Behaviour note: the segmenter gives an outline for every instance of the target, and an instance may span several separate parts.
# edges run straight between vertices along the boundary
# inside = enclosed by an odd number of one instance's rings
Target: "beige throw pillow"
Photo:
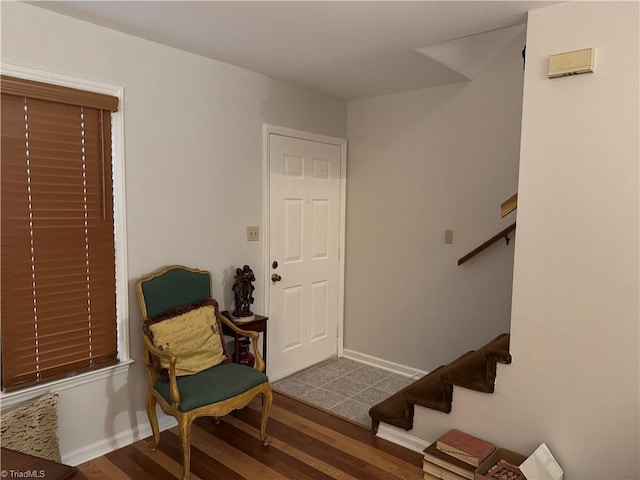
[[[223,362],[226,358],[218,331],[218,324],[215,317],[215,310],[213,306],[207,305],[148,326],[153,335],[153,344],[161,350],[173,352],[177,357],[176,368],[176,376],[194,374]],[[161,368],[169,368],[169,362],[165,359],[160,358]]]
[[[61,458],[58,439],[56,431],[58,426],[57,408],[58,394],[52,393],[43,396],[31,403],[2,413],[0,442],[2,447],[49,460],[60,462]]]

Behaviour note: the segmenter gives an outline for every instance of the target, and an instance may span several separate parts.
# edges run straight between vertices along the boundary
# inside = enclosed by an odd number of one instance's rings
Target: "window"
[[[118,363],[118,334],[116,312],[116,296],[113,195],[111,153],[111,113],[118,109],[118,98],[84,91],[2,76],[1,171],[1,227],[2,390],[9,391]]]

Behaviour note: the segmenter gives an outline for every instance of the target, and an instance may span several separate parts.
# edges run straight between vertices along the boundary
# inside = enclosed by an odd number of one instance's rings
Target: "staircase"
[[[469,351],[447,365],[440,366],[407,387],[369,409],[369,414],[372,419],[372,432],[377,433],[380,421],[405,430],[411,430],[413,426],[414,405],[417,405],[447,413],[451,411],[454,385],[481,392],[490,393],[494,391],[497,363],[511,364],[511,357],[509,350],[509,334],[501,334],[483,347],[475,351]]]

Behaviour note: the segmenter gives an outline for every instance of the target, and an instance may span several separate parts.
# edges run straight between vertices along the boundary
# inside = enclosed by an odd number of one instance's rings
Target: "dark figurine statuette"
[[[235,296],[235,305],[236,309],[231,313],[235,317],[249,317],[253,315],[250,309],[250,305],[254,303],[253,292],[255,288],[252,283],[255,279],[254,273],[248,265],[244,265],[243,269],[237,268],[236,270],[235,281],[232,288]]]

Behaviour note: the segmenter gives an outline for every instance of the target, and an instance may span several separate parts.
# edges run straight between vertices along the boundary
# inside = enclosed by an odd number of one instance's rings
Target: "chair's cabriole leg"
[[[159,426],[157,417],[156,406],[157,400],[152,394],[148,394],[146,398],[146,409],[148,417],[152,431],[152,439],[149,444],[150,450],[155,451],[157,446],[159,442]]]
[[[260,433],[263,444],[265,447],[269,445],[269,439],[266,433],[266,426],[270,410],[273,400],[273,396],[272,391],[268,383],[264,392],[262,395],[262,411],[261,418]]]
[[[181,445],[183,464],[183,480],[189,480],[190,476],[190,434],[191,420],[183,417],[179,419],[179,434]]]

